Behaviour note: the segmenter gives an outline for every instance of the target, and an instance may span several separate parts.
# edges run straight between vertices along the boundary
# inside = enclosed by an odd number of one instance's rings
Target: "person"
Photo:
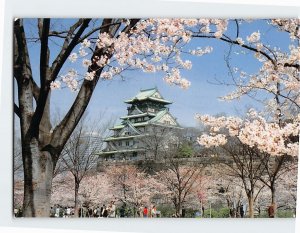
[[[93,209],[94,208],[90,207],[88,209],[88,215],[89,217],[93,217]]]
[[[114,201],[111,202],[110,211],[110,217],[113,218],[116,216],[116,207],[114,203]]]
[[[268,212],[269,218],[274,218],[275,216],[275,208],[274,204],[271,204],[268,208]]]
[[[55,213],[55,217],[58,217],[56,218],[60,217],[60,209],[59,204],[56,208]]]
[[[185,218],[186,210],[183,206],[181,216],[183,218]]]
[[[65,218],[67,217],[67,207],[64,207],[63,210],[62,217]]]
[[[243,218],[244,216],[244,209],[242,203],[240,206],[240,217]]]
[[[139,218],[140,217],[143,217],[143,207],[141,205],[138,210],[139,215],[138,213]]]
[[[108,210],[106,206],[104,206],[102,216],[105,218],[109,217],[108,216]]]
[[[95,217],[99,218],[100,216],[100,207],[98,206],[97,205]]]
[[[67,217],[70,217],[71,215],[71,208],[69,207],[67,207],[66,212]]]
[[[51,205],[50,212],[50,217],[55,217],[55,211],[53,207]]]
[[[95,207],[93,210],[93,217],[97,217],[97,208],[99,207]]]
[[[102,207],[101,205],[100,212],[100,217],[103,217],[103,211],[105,206],[104,203]]]
[[[152,218],[156,217],[156,209],[155,205],[154,205],[151,210],[151,216]]]
[[[14,208],[14,216],[17,217],[18,215],[19,210],[16,208]],[[51,206],[51,208],[52,208],[52,207]]]
[[[123,218],[125,217],[125,204],[123,204],[120,209],[120,217]]]
[[[83,207],[79,207],[81,208],[78,208],[78,215],[81,219],[83,216]]]
[[[143,212],[143,216],[144,218],[148,217],[148,210],[147,206],[145,206]]]

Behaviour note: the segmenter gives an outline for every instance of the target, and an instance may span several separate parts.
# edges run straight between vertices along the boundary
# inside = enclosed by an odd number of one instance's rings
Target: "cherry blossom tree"
[[[250,109],[247,117],[243,119],[236,117],[212,117],[205,115],[198,115],[197,119],[205,125],[209,127],[209,134],[204,134],[199,137],[198,140],[200,144],[208,148],[210,147],[219,146],[227,151],[234,159],[234,164],[241,161],[247,163],[253,161],[257,165],[259,165],[259,175],[254,176],[256,180],[255,183],[260,179],[270,190],[272,195],[271,204],[275,204],[275,182],[286,167],[285,164],[290,156],[298,156],[299,141],[294,139],[299,133],[299,123],[297,118],[293,123],[287,123],[281,126],[275,122],[267,122],[265,118],[258,114],[254,109]],[[242,154],[247,155],[247,159],[240,159],[238,154],[230,152],[233,150],[228,150],[228,141],[232,141],[232,139],[238,143],[237,146],[246,149]],[[264,171],[268,176],[263,176]]]
[[[265,163],[264,163],[266,175],[262,176],[260,179],[262,183],[267,186],[271,194],[271,200],[270,205],[277,207],[276,198],[277,191],[278,187],[280,190],[280,186],[284,184],[282,182],[281,185],[278,185],[278,180],[281,180],[283,175],[292,169],[293,169],[294,163],[294,158],[286,155],[278,156],[271,156],[265,153],[261,153],[263,158],[265,158]],[[297,175],[294,178],[296,179]]]
[[[287,34],[290,38],[290,44],[287,51],[283,51],[276,45],[276,41],[271,41],[270,44],[265,43],[263,36],[259,31],[255,31],[244,38],[241,37],[242,26],[248,23],[247,20],[216,20],[203,19],[205,26],[201,27],[200,30],[193,30],[192,37],[201,38],[208,38],[217,39],[230,45],[230,56],[234,49],[240,49],[239,53],[243,54],[247,52],[252,52],[261,66],[257,73],[252,74],[248,74],[241,69],[229,66],[233,81],[230,85],[236,86],[236,90],[223,97],[224,100],[230,100],[237,99],[245,95],[257,96],[257,92],[265,92],[269,94],[267,102],[267,106],[271,107],[274,115],[280,118],[283,116],[286,118],[294,117],[295,111],[299,114],[299,95],[298,91],[299,87],[299,39],[300,35],[299,30],[299,19],[280,19],[266,20],[267,23],[283,33]],[[215,31],[211,24],[217,22]],[[230,25],[232,33],[227,30]]]
[[[109,178],[109,181],[114,189],[115,190],[114,195],[116,199],[126,205],[130,205],[136,208],[138,208],[144,205],[150,205],[151,199],[155,194],[159,193],[159,185],[152,177],[141,171],[132,165],[114,165],[116,166],[111,166],[106,169],[106,173]]]
[[[236,20],[236,35],[234,36],[225,33],[217,35],[210,32],[206,35],[194,35],[197,37],[216,38],[221,40],[230,44],[230,51],[233,51],[233,47],[240,48],[240,52],[253,52],[255,57],[261,65],[261,67],[256,74],[248,74],[241,69],[233,68],[228,64],[229,69],[233,79],[233,83],[223,82],[221,84],[236,86],[236,90],[223,97],[223,100],[228,101],[240,98],[246,94],[256,99],[259,92],[263,92],[267,94],[267,99],[263,100],[265,105],[265,111],[258,116],[258,113],[253,109],[249,111],[249,115],[253,118],[244,120],[235,117],[219,118],[212,118],[206,115],[197,116],[198,119],[211,127],[212,133],[208,136],[203,134],[199,139],[200,143],[207,146],[211,144],[217,145],[222,144],[226,144],[227,138],[225,135],[219,133],[219,128],[223,128],[223,123],[228,124],[226,128],[229,132],[230,136],[237,136],[241,142],[252,147],[256,147],[261,151],[262,159],[266,161],[265,166],[268,175],[261,180],[271,190],[271,204],[275,204],[275,184],[281,173],[286,169],[285,162],[290,160],[289,156],[298,156],[299,148],[299,83],[299,19],[276,19],[269,20],[269,24],[290,36],[290,44],[288,50],[284,51],[274,45],[275,43],[271,45],[264,43],[264,39],[262,35],[259,31],[254,32],[246,38],[241,38],[239,29],[244,22]]]
[[[230,210],[230,217],[234,218],[239,216],[239,208],[243,201],[243,200],[247,198],[244,191],[243,182],[239,178],[232,175],[232,173],[228,172],[228,168],[223,164],[216,164],[218,165],[213,165],[209,167],[210,174],[208,195],[211,197],[212,201],[222,201]]]
[[[298,156],[299,138],[299,94],[298,90],[300,85],[299,74],[299,19],[274,19],[267,22],[290,37],[290,44],[288,50],[284,51],[276,46],[276,41],[272,41],[270,46],[270,44],[265,43],[263,36],[259,31],[254,32],[245,38],[240,38],[240,31],[241,25],[248,22],[236,20],[236,34],[226,34],[226,23],[222,34],[208,31],[204,35],[202,32],[193,34],[196,37],[215,38],[230,44],[230,51],[232,54],[233,49],[240,49],[239,53],[252,52],[261,66],[257,73],[249,74],[238,68],[233,68],[228,64],[229,70],[232,76],[232,84],[227,81],[220,83],[237,87],[236,90],[223,97],[223,100],[228,101],[240,98],[246,94],[256,99],[259,92],[265,92],[268,98],[264,100],[265,110],[259,117],[254,110],[248,112],[253,118],[245,121],[236,117],[220,118],[215,118],[215,125],[213,125],[213,119],[206,115],[196,117],[201,121],[209,124],[213,132],[208,138],[204,134],[199,140],[207,146],[209,143],[218,144],[225,144],[227,139],[224,135],[217,133],[219,128],[223,128],[222,123],[229,124],[227,128],[232,136],[237,136],[241,142],[252,147],[255,146],[263,153],[267,153],[262,157],[275,156],[275,166],[274,163],[274,158],[269,158],[265,164],[268,174],[268,181],[263,180],[265,184],[269,187],[272,195],[272,203],[275,203],[275,183],[284,168],[284,164],[289,155]],[[266,117],[270,118],[267,122]]]
[[[194,166],[185,166],[177,164],[169,167],[165,170],[157,172],[155,177],[158,183],[164,186],[164,195],[168,196],[174,205],[175,209],[175,213],[177,217],[181,217],[181,212],[184,204],[189,203],[188,200],[192,199],[193,200],[198,200],[198,195],[201,191],[201,193],[205,193],[205,177],[202,172],[201,168]]]
[[[294,214],[295,217],[296,215],[296,210],[297,190],[297,180],[298,166],[297,162],[292,162],[288,168],[290,168],[285,170],[285,171],[286,172],[281,175],[277,181],[276,187],[277,189],[277,205],[278,209],[283,208],[293,210]]]
[[[280,210],[284,211],[291,210],[296,216],[296,210],[297,176],[297,163],[293,162],[289,162],[288,166],[281,171],[281,175],[277,177],[275,184],[274,184],[276,192],[276,201],[277,202],[273,201],[274,195],[271,191],[270,193],[270,188],[266,185],[259,195],[257,199],[256,205],[256,209],[260,215],[262,211],[266,211],[270,205],[270,199],[272,204],[276,207],[275,210],[275,215]],[[266,175],[268,179],[268,171]]]
[[[111,201],[115,201],[116,199],[115,195],[116,191],[111,182],[111,179],[106,172],[100,172],[95,175],[91,174],[83,178],[82,184],[80,185],[79,192],[79,200],[83,205],[83,203],[88,206],[97,206],[101,204],[105,204],[110,202]]]
[[[255,201],[260,192],[264,185],[260,185],[260,180],[264,174],[265,168],[266,158],[261,158],[261,154],[260,150],[256,147],[245,144],[236,136],[229,136],[233,134],[232,130],[231,125],[226,125],[226,131],[222,130],[222,134],[216,134],[221,128],[221,126],[217,129],[218,126],[211,126],[210,131],[213,136],[209,136],[204,133],[199,139],[199,143],[206,147],[211,148],[212,152],[223,156],[225,159],[224,166],[225,164],[227,169],[223,168],[223,172],[225,172],[227,176],[230,176],[238,179],[242,182],[245,193],[248,199],[249,209],[249,216],[254,218],[254,209]],[[233,125],[238,129],[238,124]],[[220,117],[218,120],[226,118]],[[236,133],[234,130],[234,134]]]
[[[114,195],[115,191],[111,184],[110,179],[107,174],[103,173],[91,174],[84,177],[79,188],[77,196],[77,204],[80,204],[88,206],[95,206],[101,203],[106,203],[112,200],[116,200]],[[75,194],[74,192],[75,188],[74,175],[69,171],[62,173],[58,174],[53,180],[52,184],[51,205],[71,206],[75,206]],[[78,213],[74,213],[74,217],[78,217]],[[78,209],[74,211],[78,211]]]

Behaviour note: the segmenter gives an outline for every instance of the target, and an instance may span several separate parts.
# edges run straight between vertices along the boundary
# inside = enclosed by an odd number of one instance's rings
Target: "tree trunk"
[[[51,156],[49,152],[40,150],[37,140],[33,137],[30,142],[27,143],[26,140],[23,144],[23,148],[24,184],[24,191],[23,214],[24,217],[49,217],[50,213],[50,203],[52,183],[53,173],[53,164]]]
[[[249,211],[249,216],[250,218],[254,218],[254,198],[252,194],[251,193],[248,197]]]
[[[271,204],[275,204],[276,202],[275,191],[275,187],[273,186],[270,188],[271,192]]]
[[[270,191],[271,189],[271,206],[273,207],[274,211],[274,216],[275,214],[274,218],[276,215],[276,208],[277,210],[276,201],[276,190],[274,186],[275,185],[271,186]]]
[[[176,217],[181,217],[182,209],[182,202],[180,198],[179,197],[177,204],[175,205]]]
[[[79,214],[78,201],[79,185],[79,181],[78,183],[75,177],[75,202],[74,213],[74,217],[79,217]]]

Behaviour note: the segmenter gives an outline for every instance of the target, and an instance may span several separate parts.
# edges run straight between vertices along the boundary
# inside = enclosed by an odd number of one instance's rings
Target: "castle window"
[[[164,123],[168,125],[170,125],[170,121],[165,120]]]
[[[119,141],[118,144],[120,146],[122,146],[122,141]]]
[[[129,146],[129,141],[126,141],[126,146]]]

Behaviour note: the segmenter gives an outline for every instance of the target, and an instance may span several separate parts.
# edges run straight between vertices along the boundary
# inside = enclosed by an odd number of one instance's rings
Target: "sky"
[[[125,79],[117,78],[110,80],[100,81],[98,84],[87,109],[89,117],[96,118],[100,114],[105,112],[105,117],[109,118],[113,117],[117,118],[126,115],[126,110],[127,106],[123,101],[136,95],[140,89],[146,89],[156,87],[164,98],[173,102],[170,106],[170,111],[182,126],[197,126],[197,122],[194,118],[196,113],[216,115],[215,114],[224,113],[228,115],[243,115],[249,107],[262,108],[261,104],[246,96],[237,101],[226,102],[218,100],[218,97],[223,96],[233,90],[232,86],[216,85],[216,80],[230,82],[231,78],[228,71],[224,58],[230,49],[228,44],[215,39],[193,39],[186,49],[209,46],[213,46],[213,52],[201,57],[189,56],[183,57],[192,61],[193,65],[191,70],[182,71],[183,76],[192,82],[190,88],[186,90],[181,89],[176,86],[170,86],[164,82],[162,73],[144,73],[141,71],[131,71],[124,74]],[[244,39],[253,32],[259,30],[261,34],[263,42],[278,46],[283,50],[287,50],[290,41],[287,33],[277,32],[273,27],[262,20],[253,20],[242,24],[240,28],[240,36]],[[58,111],[62,115],[68,110],[77,94],[76,92],[71,92],[68,88],[52,91],[51,110],[54,116]],[[253,56],[253,53],[240,54],[241,50],[233,48],[230,60],[232,67],[238,67],[248,73],[254,73],[258,71],[260,65]],[[29,43],[29,49],[34,78],[38,83],[39,73],[39,44],[35,43]],[[24,23],[27,37],[31,37],[35,33],[34,28],[37,20],[31,19],[26,19]],[[68,62],[62,69],[62,74],[72,67],[83,74],[87,71],[82,69],[80,62],[75,64]],[[50,46],[51,56],[51,60],[59,50],[59,46],[56,45],[58,41],[53,40]],[[54,26],[57,27],[62,23],[67,27],[72,23],[72,19],[66,20],[54,20]],[[234,25],[230,24],[227,34],[232,35],[235,31]]]

